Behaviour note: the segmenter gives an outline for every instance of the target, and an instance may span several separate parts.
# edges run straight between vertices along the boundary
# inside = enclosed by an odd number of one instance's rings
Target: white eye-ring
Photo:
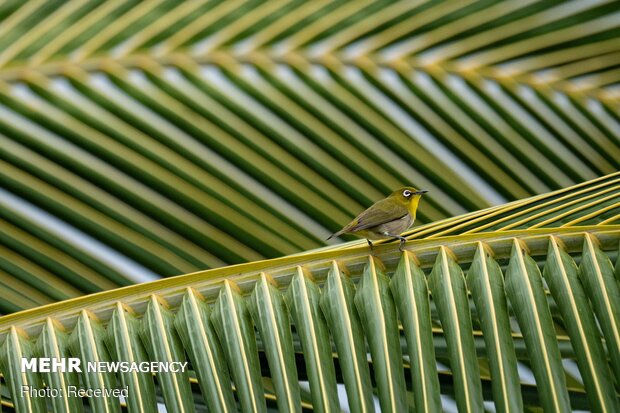
[[[410,190],[404,190],[403,192],[403,196],[406,197],[412,196],[410,195],[412,194]]]

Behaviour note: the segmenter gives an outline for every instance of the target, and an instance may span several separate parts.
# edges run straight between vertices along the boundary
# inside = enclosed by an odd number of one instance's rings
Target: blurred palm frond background
[[[425,223],[563,188],[615,172],[620,164],[620,3],[613,1],[371,1],[234,1],[3,2],[0,6],[0,286],[3,291],[2,314],[129,284],[209,268],[291,254],[324,246],[326,237],[367,206],[403,183],[430,190],[419,210],[418,223]],[[610,178],[601,199],[606,212],[589,217],[592,223],[620,224],[616,206],[617,183]]]

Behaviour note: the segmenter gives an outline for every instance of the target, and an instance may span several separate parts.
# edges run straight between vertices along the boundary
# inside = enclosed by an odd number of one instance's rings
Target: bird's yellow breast
[[[416,212],[421,198],[421,196],[415,196],[409,203],[407,207],[410,215],[411,215],[414,220],[415,220],[416,216]]]

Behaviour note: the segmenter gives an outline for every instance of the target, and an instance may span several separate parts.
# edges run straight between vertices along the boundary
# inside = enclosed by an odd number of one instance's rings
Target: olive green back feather
[[[341,230],[333,235],[337,236],[343,233],[350,232],[354,232],[378,226],[387,222],[390,222],[401,218],[409,213],[407,206],[392,199],[387,198],[377,202],[359,215]]]

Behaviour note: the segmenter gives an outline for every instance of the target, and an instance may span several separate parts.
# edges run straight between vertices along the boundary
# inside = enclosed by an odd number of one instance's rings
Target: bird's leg
[[[370,247],[371,251],[373,250],[373,245],[372,243],[368,238],[367,241]]]
[[[402,253],[403,251],[403,246],[406,241],[406,238],[401,236],[397,236],[397,237],[400,241],[399,249]]]

